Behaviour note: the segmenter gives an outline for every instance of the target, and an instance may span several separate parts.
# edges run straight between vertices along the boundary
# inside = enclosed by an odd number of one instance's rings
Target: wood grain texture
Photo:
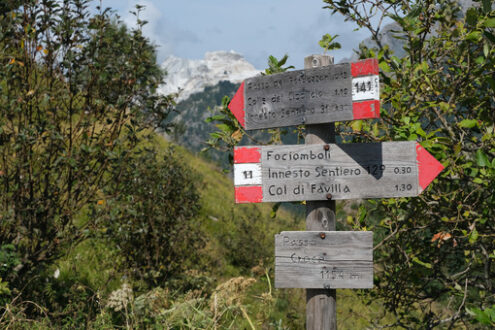
[[[275,236],[275,288],[310,288],[314,289],[321,288],[329,289],[340,288],[373,288],[373,232],[368,232],[306,231],[308,232],[283,232]]]

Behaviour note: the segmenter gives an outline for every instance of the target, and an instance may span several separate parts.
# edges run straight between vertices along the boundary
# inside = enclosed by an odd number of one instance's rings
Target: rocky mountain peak
[[[253,65],[246,61],[242,55],[232,51],[215,51],[206,53],[204,59],[194,60],[170,56],[162,63],[161,67],[167,71],[166,83],[159,88],[159,92],[165,94],[175,93],[179,92],[179,101],[186,99],[194,93],[203,91],[206,86],[211,86],[215,85],[221,81],[229,81],[235,83],[240,82],[247,78],[255,76],[261,73]]]

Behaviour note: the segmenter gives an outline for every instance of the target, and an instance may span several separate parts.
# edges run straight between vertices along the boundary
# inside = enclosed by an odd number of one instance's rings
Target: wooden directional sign
[[[303,124],[313,124],[371,118],[379,118],[379,76],[378,63],[376,59],[369,59],[353,63],[346,63],[308,69],[287,72],[265,76],[259,76],[248,79],[243,82],[228,107],[246,130],[287,126]]]
[[[415,141],[361,144],[292,145],[235,147],[234,152],[234,178],[236,203],[244,203],[341,199],[402,197],[418,196],[443,169],[443,165]]]
[[[307,231],[305,232],[283,232],[275,236],[275,288],[310,288],[314,289],[321,288],[329,289],[340,288],[373,288],[373,232],[331,231]]]

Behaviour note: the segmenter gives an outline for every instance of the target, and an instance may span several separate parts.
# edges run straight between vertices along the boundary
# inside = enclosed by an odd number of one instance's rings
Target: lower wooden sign
[[[335,231],[288,231],[275,235],[275,288],[284,288],[333,289],[340,288],[373,288],[373,232]]]

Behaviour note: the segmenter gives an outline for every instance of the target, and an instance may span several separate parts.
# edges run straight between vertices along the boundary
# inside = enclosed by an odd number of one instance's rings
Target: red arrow
[[[424,190],[437,176],[445,167],[437,160],[425,149],[417,142],[416,149],[416,154],[418,166],[418,178],[420,187]]]
[[[241,126],[245,128],[245,121],[244,100],[244,82],[242,82],[238,90],[229,104],[228,107],[239,122]]]

